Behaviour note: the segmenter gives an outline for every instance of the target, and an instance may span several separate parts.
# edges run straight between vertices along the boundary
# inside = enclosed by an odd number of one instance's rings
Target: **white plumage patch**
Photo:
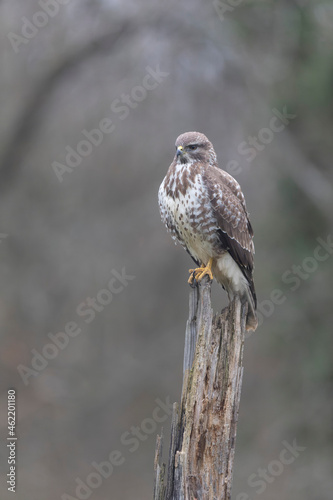
[[[177,197],[166,194],[164,183],[161,184],[159,191],[159,202],[162,219],[171,233],[176,243],[180,242],[183,247],[189,250],[194,259],[201,263],[207,263],[211,256],[213,251],[212,247],[217,239],[216,234],[217,224],[211,211],[210,201],[204,199],[203,193],[204,189],[201,175],[197,174],[189,184],[189,188],[184,194],[179,192]],[[190,163],[185,165],[181,165],[182,171],[186,170],[189,174],[192,164]],[[172,183],[171,189],[175,188]]]
[[[225,288],[232,299],[233,294],[238,294],[242,295],[247,294],[248,288],[248,283],[244,275],[241,270],[237,264],[228,252],[227,252],[217,259],[217,266],[219,274],[218,279]]]

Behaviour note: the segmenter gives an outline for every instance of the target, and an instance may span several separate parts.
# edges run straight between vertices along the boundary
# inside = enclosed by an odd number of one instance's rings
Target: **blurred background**
[[[1,498],[12,498],[7,490],[6,407],[7,391],[11,386],[17,389],[18,429],[18,498],[22,500],[90,498],[96,500],[145,500],[152,497],[155,438],[163,425],[167,444],[170,422],[168,403],[180,400],[185,325],[188,314],[188,269],[193,263],[181,247],[175,246],[159,219],[157,190],[173,158],[175,139],[183,132],[195,130],[205,133],[214,145],[221,167],[233,175],[243,188],[255,233],[256,255],[255,279],[261,315],[261,328],[246,340],[244,378],[237,439],[233,499],[325,500],[332,499],[332,279],[333,172],[331,167],[333,123],[333,4],[329,1],[172,1],[167,2],[100,0],[1,0],[0,5],[1,44],[0,237],[1,392],[2,467]],[[295,451],[295,460],[287,465],[276,465],[282,450],[295,442],[303,451]],[[216,313],[227,304],[224,292],[214,285],[212,295]],[[110,460],[110,453],[115,461],[102,480],[93,465]],[[259,469],[266,469],[269,478],[258,483]]]

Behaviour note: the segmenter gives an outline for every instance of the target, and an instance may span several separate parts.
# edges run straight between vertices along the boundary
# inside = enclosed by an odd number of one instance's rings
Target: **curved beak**
[[[178,157],[184,154],[184,150],[182,146],[178,146],[177,149],[176,156]]]

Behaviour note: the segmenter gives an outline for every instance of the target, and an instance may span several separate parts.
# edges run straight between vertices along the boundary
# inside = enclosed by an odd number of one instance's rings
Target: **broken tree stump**
[[[174,403],[172,419],[168,469],[162,462],[162,436],[158,436],[154,462],[155,475],[154,500],[230,500],[231,494],[235,445],[243,369],[242,365],[245,330],[246,306],[241,305],[237,296],[221,314],[214,317],[211,305],[211,283],[204,279],[191,289],[189,301],[189,317],[186,328],[184,358],[183,381],[181,405]]]

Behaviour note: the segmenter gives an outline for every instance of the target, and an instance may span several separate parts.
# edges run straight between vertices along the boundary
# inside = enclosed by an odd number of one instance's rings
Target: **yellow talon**
[[[189,271],[191,274],[188,280],[188,284],[193,284],[193,280],[200,281],[205,275],[209,275],[210,280],[213,280],[213,275],[211,270],[212,266],[213,260],[214,259],[210,258],[206,267],[201,267],[194,269],[190,269]]]

